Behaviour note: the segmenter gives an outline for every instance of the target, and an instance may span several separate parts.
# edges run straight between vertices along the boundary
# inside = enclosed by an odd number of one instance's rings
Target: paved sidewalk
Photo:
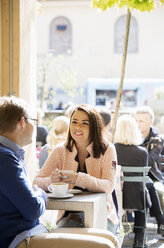
[[[162,235],[157,234],[157,225],[155,219],[156,218],[153,218],[149,217],[147,223],[147,231],[148,247],[151,248],[164,248],[164,237],[160,236]],[[124,236],[124,239],[123,243],[122,248],[132,248],[134,235],[133,233],[129,233],[129,234]]]

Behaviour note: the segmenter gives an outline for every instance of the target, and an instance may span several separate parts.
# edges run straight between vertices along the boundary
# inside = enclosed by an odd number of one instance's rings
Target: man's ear
[[[21,117],[20,122],[19,120],[20,126],[23,130],[25,126],[25,118],[23,117]]]
[[[150,126],[154,125],[153,124],[153,120],[152,122],[151,118],[149,124],[150,122]]]

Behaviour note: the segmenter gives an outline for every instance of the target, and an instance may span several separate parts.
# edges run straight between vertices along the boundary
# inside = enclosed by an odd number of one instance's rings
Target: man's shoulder
[[[0,152],[7,153],[13,153],[13,151],[7,147],[1,144],[0,145]]]
[[[9,159],[14,156],[15,158],[15,154],[14,151],[13,151],[7,147],[1,144],[0,145],[0,159],[4,158],[8,158]]]
[[[155,129],[151,128],[150,131],[150,133],[148,137],[147,137],[142,145],[143,146],[147,148],[148,152],[151,151],[153,151],[155,148],[155,150],[157,149],[160,153],[163,150],[164,142],[163,138],[161,137]]]
[[[153,142],[164,142],[164,140],[163,139],[157,131],[158,130],[156,130],[153,128],[151,128],[150,133],[150,139],[149,140]]]

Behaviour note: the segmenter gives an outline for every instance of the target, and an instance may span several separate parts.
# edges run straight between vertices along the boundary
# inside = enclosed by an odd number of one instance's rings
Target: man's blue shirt
[[[24,231],[33,228],[39,224],[38,218],[42,215],[45,210],[46,206],[46,195],[43,190],[38,191],[34,191],[31,184],[27,174],[24,162],[24,150],[16,144],[10,140],[0,135],[0,248],[7,248],[12,241],[15,237],[15,236]]]

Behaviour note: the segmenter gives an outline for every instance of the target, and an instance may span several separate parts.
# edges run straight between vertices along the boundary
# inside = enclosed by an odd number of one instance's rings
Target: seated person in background
[[[154,120],[154,114],[151,108],[147,106],[139,106],[135,111],[133,115],[138,124],[138,125],[143,137],[144,142],[143,140],[142,146],[146,148],[148,152],[148,165],[151,167],[149,175],[153,180],[158,181],[164,184],[164,178],[161,171],[160,160],[161,153],[163,149],[164,143],[163,139],[159,135],[156,130],[152,127]]]
[[[142,138],[141,133],[136,122],[134,118],[129,115],[123,115],[118,118],[116,129],[115,140],[115,146],[118,160],[118,164],[122,166],[148,166],[148,153],[146,149],[138,145],[142,144]],[[123,208],[126,209],[139,209],[137,210],[143,209],[143,190],[142,183],[138,183],[124,182],[123,187]],[[153,209],[158,226],[158,233],[164,235],[164,216],[160,204],[159,198],[155,188],[152,180],[150,178],[150,182],[146,186],[150,195],[151,201],[150,201],[147,193],[147,205]],[[134,241],[133,248],[143,248],[144,235],[145,216],[143,212],[139,211],[134,211],[135,217],[134,222],[134,226],[140,226],[144,228],[139,228],[135,227],[134,230],[135,236]],[[145,243],[144,247],[148,247]],[[150,205],[152,201],[152,206]]]
[[[16,97],[1,97],[0,100],[0,161],[1,159],[0,168],[0,248],[14,247],[26,237],[47,231],[45,227],[39,223],[39,218],[45,210],[46,206],[46,196],[45,192],[37,187],[32,187],[31,183],[27,175],[26,167],[24,163],[24,151],[22,147],[32,143],[32,136],[36,119],[32,118],[30,109],[26,102]],[[12,245],[10,245],[12,241]]]
[[[116,232],[118,225],[118,218],[112,196],[112,193],[115,187],[116,179],[116,154],[114,146],[110,143],[105,141],[104,134],[104,126],[101,117],[96,109],[92,106],[85,104],[76,107],[72,113],[70,120],[68,135],[66,142],[58,144],[50,154],[46,162],[33,182],[46,191],[51,183],[62,181],[70,183],[70,188],[77,187],[93,192],[104,192],[107,194],[108,224],[108,229],[114,233]],[[84,217],[82,212],[76,212],[72,215],[75,218],[71,218],[71,213],[67,210],[64,215],[60,213],[58,217],[58,227],[84,227]],[[60,170],[69,170],[74,172],[72,174],[64,173],[68,177],[62,180],[61,174],[63,174]]]
[[[40,109],[37,109],[37,118],[38,122],[37,129],[36,146],[39,147],[40,147],[44,146],[47,142],[47,140],[48,130],[46,126],[42,125],[42,120],[44,116],[44,112]]]
[[[164,141],[163,139],[152,126],[154,121],[154,115],[153,111],[150,107],[146,106],[140,106],[135,110],[134,114],[134,118],[135,118],[137,122],[144,139],[143,143],[141,145],[147,149],[148,153],[148,164],[151,168],[149,172],[149,175],[154,182],[154,184],[159,195],[161,204],[161,205],[164,212],[164,176],[161,167],[161,155],[164,145]],[[155,216],[153,212],[151,212],[151,216]]]
[[[57,116],[52,122],[52,127],[47,138],[47,144],[41,148],[41,151],[39,157],[39,167],[41,168],[45,162],[47,158],[50,153],[54,148],[57,144],[65,140],[66,138],[67,132],[69,125],[69,118],[65,116]]]
[[[111,122],[112,122],[111,118],[111,114],[109,110],[107,109],[102,108],[102,109],[99,110],[99,114],[100,114],[103,120],[104,125],[108,135],[108,140],[111,141]]]

